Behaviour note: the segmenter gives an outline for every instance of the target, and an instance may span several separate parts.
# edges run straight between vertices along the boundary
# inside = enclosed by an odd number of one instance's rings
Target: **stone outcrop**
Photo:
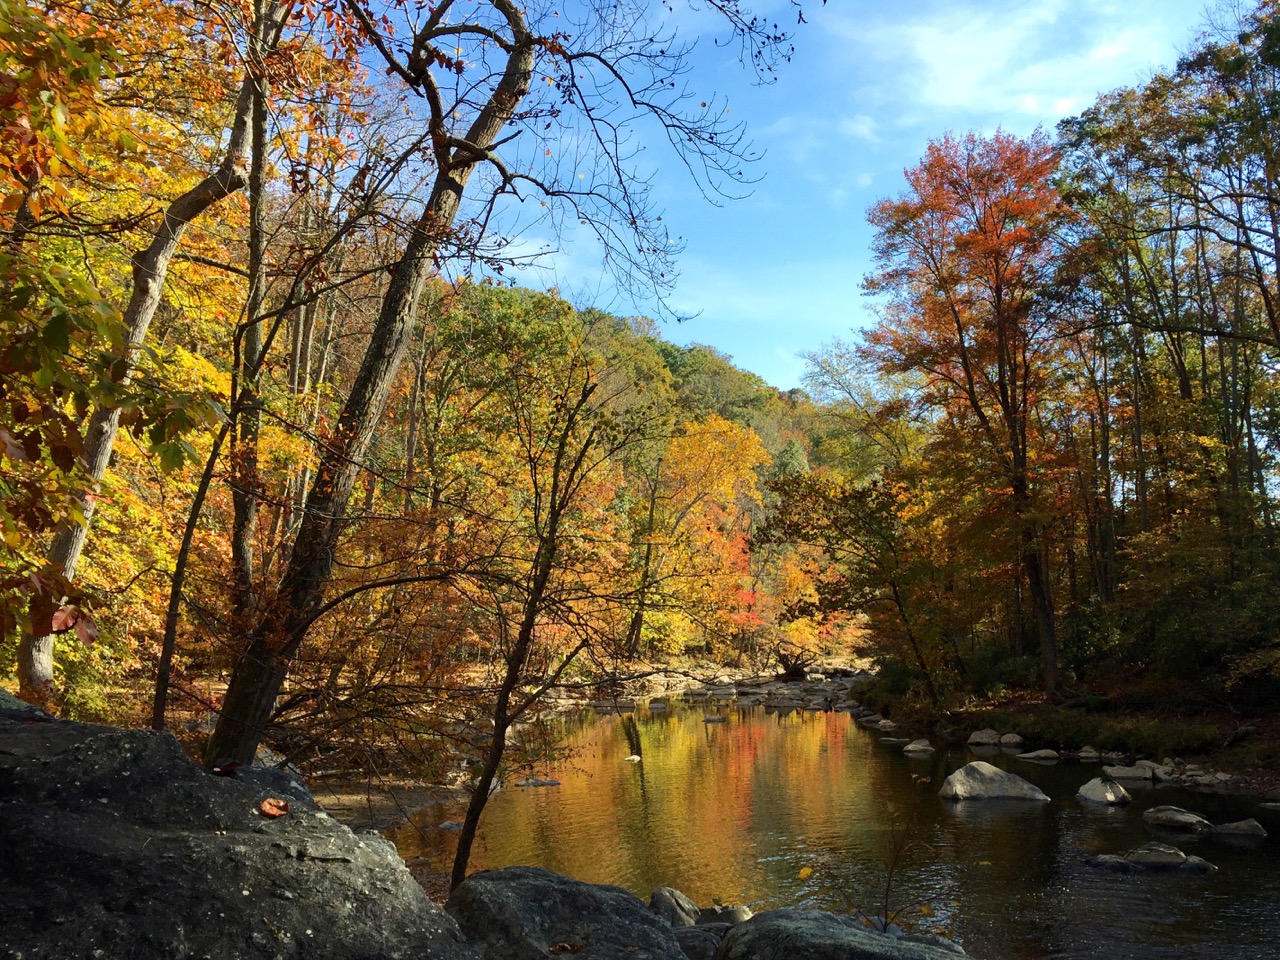
[[[896,937],[871,931],[854,918],[814,911],[776,910],[760,914],[728,931],[716,956],[717,960],[954,960],[965,953],[957,946],[933,937]]]
[[[1037,787],[1020,777],[1002,770],[984,761],[972,761],[947,777],[939,794],[945,799],[958,800],[1009,799],[1047,802],[1050,798]]]
[[[483,960],[543,960],[557,954],[571,955],[578,960],[686,960],[670,924],[651,911],[641,900],[621,887],[586,884],[539,868],[513,867],[475,873],[453,891],[445,907],[469,940],[475,944]]]
[[[93,957],[168,960],[175,957],[240,958],[408,958],[415,960],[476,960],[452,919],[429,901],[389,842],[374,833],[357,836],[320,810],[297,780],[276,771],[240,768],[233,777],[214,777],[193,764],[170,734],[49,720],[11,708],[0,710],[0,849],[5,851],[0,877],[0,899],[5,905],[1,937],[10,954],[30,960]],[[288,812],[274,818],[263,814],[264,800],[287,802]],[[265,810],[276,814],[284,804],[272,801]]]

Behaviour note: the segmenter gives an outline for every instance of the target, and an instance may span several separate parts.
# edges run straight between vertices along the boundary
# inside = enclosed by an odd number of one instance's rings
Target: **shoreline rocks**
[[[263,768],[238,768],[233,776],[215,777],[191,762],[170,734],[57,721],[30,710],[0,709],[0,843],[7,852],[0,888],[5,905],[4,945],[13,956],[31,960],[96,957],[160,960],[188,956],[222,960],[537,960],[570,953],[583,960],[716,960],[731,932],[763,918],[750,935],[764,957],[817,960],[840,956],[848,934],[829,944],[810,938],[802,951],[788,938],[791,921],[738,906],[698,907],[676,890],[663,892],[676,909],[669,922],[623,888],[582,883],[536,868],[520,867],[474,874],[453,892],[445,910],[430,902],[389,841],[374,832],[357,835],[319,808],[296,776]],[[858,930],[855,939],[867,949],[857,956],[890,960],[937,960],[956,951]],[[829,920],[805,921],[804,929],[847,927],[854,921],[826,914]],[[444,832],[459,825],[447,821],[436,826]]]

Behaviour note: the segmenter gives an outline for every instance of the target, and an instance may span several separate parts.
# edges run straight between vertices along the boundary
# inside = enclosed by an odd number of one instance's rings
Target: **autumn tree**
[[[738,178],[746,147],[721,104],[686,97],[680,81],[688,54],[645,5],[564,15],[548,7],[522,8],[503,0],[462,8],[443,2],[423,15],[393,7],[409,19],[392,34],[382,16],[355,2],[347,6],[393,78],[421,104],[432,166],[424,203],[409,222],[364,353],[332,433],[322,447],[301,523],[277,583],[262,585],[243,654],[233,672],[207,756],[248,760],[260,739],[290,665],[324,601],[352,492],[418,318],[423,293],[438,264],[452,256],[482,252],[493,222],[527,197],[537,198],[553,216],[569,215],[598,237],[624,276],[662,284],[669,278],[671,249],[661,217],[649,209],[631,150],[643,126],[650,123],[712,190]],[[788,54],[783,33],[733,3],[718,5],[732,35],[742,41],[752,62],[769,70],[772,58]]]
[[[988,139],[971,134],[960,140],[949,136],[930,144],[921,165],[907,171],[907,190],[897,198],[876,203],[868,217],[876,231],[874,249],[878,272],[866,278],[866,291],[884,298],[884,317],[867,338],[870,353],[886,371],[917,372],[926,379],[919,399],[944,419],[951,444],[971,444],[986,457],[987,482],[1005,504],[1010,517],[1010,549],[1028,586],[1039,638],[1044,686],[1051,693],[1058,684],[1057,623],[1052,587],[1049,502],[1045,495],[1046,445],[1039,433],[1040,413],[1054,381],[1054,280],[1069,212],[1052,183],[1057,157],[1042,133],[1023,141],[1000,131]]]

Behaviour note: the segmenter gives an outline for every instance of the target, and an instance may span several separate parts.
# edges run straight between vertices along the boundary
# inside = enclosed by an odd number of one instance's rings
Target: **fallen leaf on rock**
[[[549,946],[549,953],[555,954],[577,953],[581,948],[581,944],[563,942],[559,942]]]
[[[273,819],[286,815],[289,811],[289,806],[286,800],[273,797],[268,797],[259,803],[259,811],[265,817]]]

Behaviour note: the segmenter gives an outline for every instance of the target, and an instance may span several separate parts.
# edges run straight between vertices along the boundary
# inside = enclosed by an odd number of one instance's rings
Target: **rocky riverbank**
[[[954,960],[959,948],[933,938],[892,937],[875,933],[850,918],[804,911],[772,911],[752,917],[743,908],[697,910],[670,890],[647,905],[622,888],[586,884],[529,867],[479,873],[454,892],[443,910],[427,898],[389,842],[374,832],[354,833],[323,811],[297,777],[264,768],[239,768],[231,776],[215,777],[192,763],[169,734],[52,720],[11,698],[0,698],[0,848],[7,852],[0,885],[6,915],[0,930],[0,959],[15,960],[222,958],[413,958],[417,960],[533,960],[568,954],[587,960],[825,960],[839,956],[880,960]]]

